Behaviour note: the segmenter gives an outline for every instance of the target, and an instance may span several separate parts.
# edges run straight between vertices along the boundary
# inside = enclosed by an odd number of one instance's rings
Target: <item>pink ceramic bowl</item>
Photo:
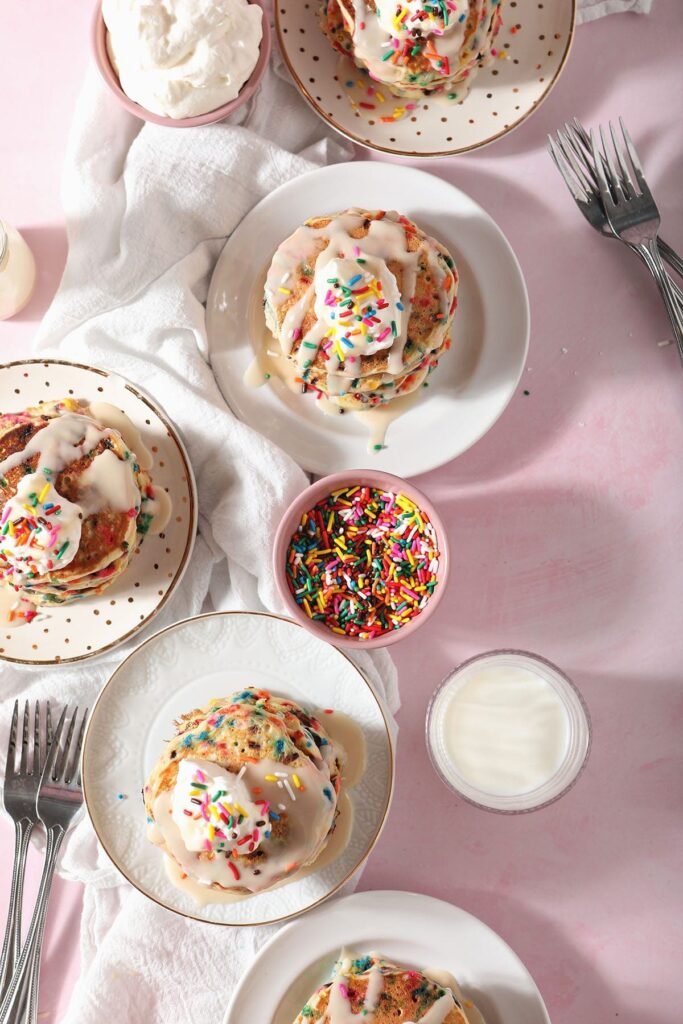
[[[290,616],[302,626],[319,637],[339,647],[360,650],[386,647],[412,634],[431,617],[443,596],[449,573],[449,548],[445,529],[438,513],[425,494],[400,477],[369,469],[357,469],[325,476],[303,491],[288,508],[279,525],[273,546],[273,565],[276,584]],[[286,562],[290,541],[304,513],[308,511],[320,500],[339,488],[357,484],[405,495],[428,514],[436,532],[440,554],[437,585],[425,608],[405,625],[381,636],[366,640],[338,635],[324,624],[309,618],[296,602],[288,587],[286,569]]]
[[[200,126],[221,121],[236,110],[253,96],[260,84],[268,65],[272,42],[268,13],[264,5],[264,0],[252,0],[263,9],[262,25],[263,29],[259,59],[250,77],[242,87],[236,99],[213,110],[197,116],[185,118],[172,118],[150,112],[127,96],[121,88],[118,77],[111,64],[106,47],[106,27],[102,17],[101,4],[97,3],[93,22],[92,41],[95,62],[106,84],[125,108],[140,119],[160,125],[179,128]]]

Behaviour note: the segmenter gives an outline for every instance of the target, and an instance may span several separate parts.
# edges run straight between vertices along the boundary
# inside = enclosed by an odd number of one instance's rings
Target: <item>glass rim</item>
[[[425,742],[431,763],[438,777],[451,792],[474,807],[496,814],[513,815],[530,813],[548,807],[567,794],[574,786],[585,770],[592,747],[593,737],[591,716],[584,697],[572,679],[554,663],[542,656],[527,650],[512,648],[500,648],[477,654],[460,663],[441,680],[430,697],[425,717]],[[525,807],[508,807],[494,806],[477,799],[460,789],[445,773],[439,761],[432,739],[431,730],[436,704],[445,688],[455,677],[475,663],[491,658],[507,655],[524,658],[540,664],[557,676],[568,689],[585,724],[585,749],[576,769],[562,788],[545,799]],[[538,789],[548,786],[561,772],[566,765],[571,750],[554,774]],[[513,794],[511,801],[517,798]]]

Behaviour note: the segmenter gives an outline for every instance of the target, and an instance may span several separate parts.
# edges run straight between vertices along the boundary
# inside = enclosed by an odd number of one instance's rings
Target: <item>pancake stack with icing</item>
[[[295,1020],[294,1024],[392,1024],[399,1020],[403,1024],[483,1024],[483,1019],[471,1002],[464,999],[455,980],[449,977],[447,985],[441,985],[423,973],[401,967],[376,954],[353,958],[343,954],[335,966],[333,978],[314,993]]]
[[[413,222],[395,212],[369,211],[353,208],[337,214],[309,219],[279,246],[271,262],[265,285],[265,314],[268,327],[284,353],[295,365],[298,385],[330,400],[341,408],[364,409],[383,404],[415,390],[435,368],[442,353],[450,346],[450,329],[457,302],[458,277],[452,257],[441,243],[423,233]]]
[[[371,77],[397,95],[415,98],[430,94],[445,94],[454,101],[464,99],[478,69],[490,63],[496,53],[494,42],[502,21],[500,11],[502,0],[323,0],[321,16],[322,29],[336,48],[353,59],[359,67],[367,69]]]
[[[148,471],[152,463],[148,452],[132,453],[118,430],[105,426],[91,415],[88,405],[69,399],[44,403],[20,413],[0,414],[0,577],[20,595],[37,605],[61,604],[104,591],[126,568],[146,532],[163,526],[167,497],[156,495]],[[114,409],[120,419],[133,424]]]
[[[229,697],[212,700],[206,708],[189,712],[176,723],[177,733],[167,745],[147,781],[144,792],[151,841],[162,848],[190,879],[214,890],[246,894],[265,890],[314,861],[323,849],[335,825],[344,751],[328,737],[318,720],[292,701],[275,697],[266,691],[248,688]]]

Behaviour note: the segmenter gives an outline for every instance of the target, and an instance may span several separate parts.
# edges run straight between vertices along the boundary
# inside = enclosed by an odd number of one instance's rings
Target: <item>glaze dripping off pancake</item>
[[[397,213],[353,208],[336,214],[310,218],[277,248],[268,272],[265,289],[265,316],[268,327],[286,356],[296,365],[302,390],[322,395],[342,409],[364,409],[387,403],[418,388],[437,365],[442,354],[450,345],[450,330],[457,303],[458,274],[452,258],[443,245],[419,229],[411,220]]]
[[[501,0],[349,0],[323,0],[320,12],[321,28],[336,50],[348,56],[374,80],[398,96],[415,98],[440,93],[454,102],[461,102],[466,97],[473,79],[479,69],[491,63],[497,54],[495,42],[502,23]]]
[[[368,1024],[394,1024],[399,1021],[403,1024],[483,1024],[483,1019],[472,1003],[464,998],[454,978],[451,984],[443,985],[433,980],[424,972],[399,966],[376,953],[353,958],[343,952],[335,966],[332,979],[323,985],[312,995],[292,1024],[349,1024],[356,1021]]]
[[[176,724],[177,734],[170,740],[146,782],[144,795],[152,842],[161,847],[180,867],[184,874],[212,890],[245,893],[265,890],[317,859],[335,826],[344,755],[339,745],[331,740],[316,717],[292,701],[273,696],[266,691],[247,688],[238,693],[211,701],[207,707],[184,714]]]
[[[93,594],[99,594],[124,572],[141,541],[155,521],[160,508],[149,473],[139,465],[136,455],[130,451],[118,430],[104,426],[89,414],[87,403],[67,399],[43,403],[18,413],[0,413],[0,577],[20,595],[36,605],[61,604]]]

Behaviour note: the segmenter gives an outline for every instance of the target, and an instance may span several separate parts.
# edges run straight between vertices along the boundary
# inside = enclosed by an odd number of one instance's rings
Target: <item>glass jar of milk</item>
[[[586,705],[573,683],[555,666],[544,659],[526,652],[506,650],[480,655],[464,663],[446,678],[431,699],[427,716],[427,743],[432,762],[444,782],[468,801],[488,810],[515,813],[537,809],[558,799],[573,785],[587,760],[591,739],[590,721]]]
[[[36,272],[34,257],[26,241],[16,229],[0,221],[0,320],[8,319],[16,314],[29,302],[35,286]]]

